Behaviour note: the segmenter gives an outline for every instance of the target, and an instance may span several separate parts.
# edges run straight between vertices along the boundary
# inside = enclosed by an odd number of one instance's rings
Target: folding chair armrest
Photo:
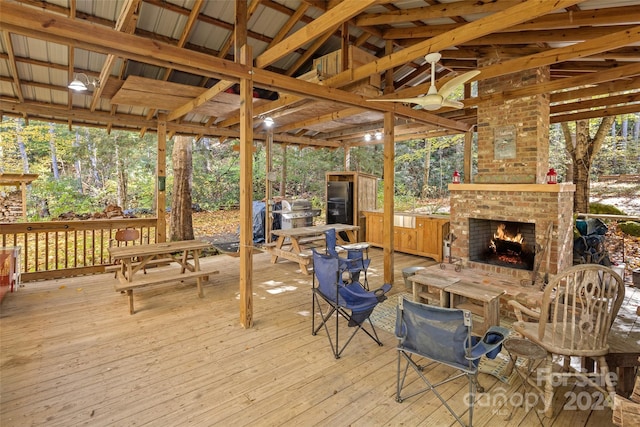
[[[380,287],[376,289],[373,291],[371,292],[378,293],[378,291],[382,291],[385,294],[390,291],[390,290],[392,287],[392,285],[388,283],[385,283]]]
[[[380,301],[373,291],[366,291],[358,282],[352,282],[351,284],[342,286],[339,288],[340,295],[348,304],[351,309],[357,311],[374,306]]]
[[[527,316],[534,319],[540,319],[540,313],[529,308],[514,300],[511,300],[507,302],[513,309],[515,314],[518,321],[522,322],[524,319],[522,315],[523,313]]]
[[[464,356],[468,360],[476,360],[483,356],[485,356],[494,359],[500,351],[503,341],[507,338],[510,333],[510,329],[498,326],[491,326],[486,332],[480,341],[477,342],[471,349],[468,355]]]

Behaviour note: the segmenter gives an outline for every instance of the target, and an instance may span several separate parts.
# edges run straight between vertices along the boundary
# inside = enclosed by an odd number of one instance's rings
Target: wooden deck
[[[137,313],[130,316],[125,295],[115,292],[113,274],[106,274],[28,283],[19,292],[7,295],[0,310],[0,426],[44,426],[214,425],[305,426],[310,425],[355,426],[400,425],[443,426],[454,425],[453,419],[432,394],[415,397],[399,404],[395,400],[396,362],[395,339],[391,333],[378,330],[384,346],[379,347],[363,334],[358,334],[338,361],[333,358],[324,332],[311,336],[311,277],[300,274],[297,264],[286,261],[271,265],[269,253],[254,254],[254,328],[245,331],[239,324],[239,258],[222,255],[202,259],[202,267],[220,270],[204,288],[204,299],[193,293],[194,284],[158,286],[135,293]],[[539,426],[538,417],[519,408],[507,422],[511,406],[485,405],[497,393],[512,393],[512,387],[482,373],[479,380],[487,390],[483,405],[476,405],[475,426]],[[611,426],[611,409],[563,411],[563,391],[556,403],[555,419],[542,419],[548,426]],[[415,265],[429,265],[431,260],[397,253],[394,292],[405,292],[401,269]],[[459,410],[468,386],[459,379],[445,386],[443,395]],[[382,250],[371,249],[370,287],[382,284]],[[451,372],[439,366],[434,372],[440,379]]]

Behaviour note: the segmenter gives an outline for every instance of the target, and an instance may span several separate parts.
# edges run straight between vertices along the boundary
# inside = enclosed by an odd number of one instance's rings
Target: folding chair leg
[[[405,400],[414,396],[430,391],[437,397],[458,423],[464,427],[466,426],[458,414],[456,414],[436,388],[436,387],[463,376],[467,377],[469,384],[469,426],[472,426],[473,414],[473,408],[475,400],[476,386],[475,376],[467,373],[460,373],[434,384],[430,382],[422,372],[421,367],[415,363],[410,354],[408,354],[401,350],[398,350],[398,361],[397,382],[396,401],[400,403]],[[419,377],[424,381],[427,386],[402,397],[402,391],[409,367],[413,368]],[[402,362],[403,358],[407,363],[402,374]]]
[[[325,314],[320,303],[320,299],[314,296],[313,301],[314,306],[322,316],[322,320],[319,325],[315,326],[315,309],[312,318],[312,335],[316,336],[320,329],[324,327],[326,333],[333,353],[335,358],[339,359],[341,355],[347,346],[352,340],[358,331],[361,330],[365,333],[380,346],[384,345],[379,339],[374,326],[369,317],[364,320],[369,320],[372,332],[363,327],[364,321],[355,325],[353,331],[345,343],[340,347],[339,325],[340,315],[348,321],[352,318],[349,313],[339,308],[330,305],[330,309]],[[327,324],[333,315],[336,319],[335,330],[335,346]]]

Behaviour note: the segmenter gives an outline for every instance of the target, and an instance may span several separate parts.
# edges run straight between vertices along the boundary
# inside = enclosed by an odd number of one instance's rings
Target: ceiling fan
[[[463,108],[464,104],[460,101],[450,100],[446,99],[456,87],[466,82],[479,74],[479,70],[470,71],[455,77],[446,83],[438,90],[435,85],[435,68],[436,64],[441,58],[441,54],[437,52],[425,55],[425,60],[431,64],[431,84],[427,93],[422,96],[410,98],[388,99],[369,99],[368,101],[400,102],[417,104],[417,107],[427,110],[433,111],[443,107],[449,107],[459,109]]]

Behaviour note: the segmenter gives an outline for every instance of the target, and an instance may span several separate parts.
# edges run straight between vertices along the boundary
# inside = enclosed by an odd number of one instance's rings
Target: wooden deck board
[[[384,346],[380,347],[360,332],[338,360],[332,356],[324,330],[311,336],[311,276],[301,276],[296,263],[286,262],[271,265],[268,252],[253,255],[254,328],[244,331],[239,322],[238,277],[239,259],[223,255],[201,259],[202,268],[220,270],[204,286],[205,298],[194,298],[195,279],[179,285],[158,286],[135,291],[137,314],[131,317],[123,308],[127,297],[113,290],[113,273],[30,283],[18,292],[6,296],[0,308],[0,426],[48,425],[187,425],[350,425],[454,425],[454,420],[431,393],[395,402],[396,341],[391,333],[377,329]],[[611,425],[611,410],[559,412],[549,425],[593,426]],[[473,424],[481,427],[504,423],[510,406],[476,407]],[[434,261],[410,255],[395,254],[395,292],[406,292],[401,269],[416,265],[427,266]],[[452,406],[464,413],[462,399],[468,388],[463,381],[455,381],[442,390]],[[371,247],[372,266],[368,273],[370,288],[382,285],[382,251]],[[516,409],[508,425],[538,426],[536,415]],[[514,387],[482,374],[479,381],[489,391]],[[427,370],[442,379],[452,372],[434,365]]]

